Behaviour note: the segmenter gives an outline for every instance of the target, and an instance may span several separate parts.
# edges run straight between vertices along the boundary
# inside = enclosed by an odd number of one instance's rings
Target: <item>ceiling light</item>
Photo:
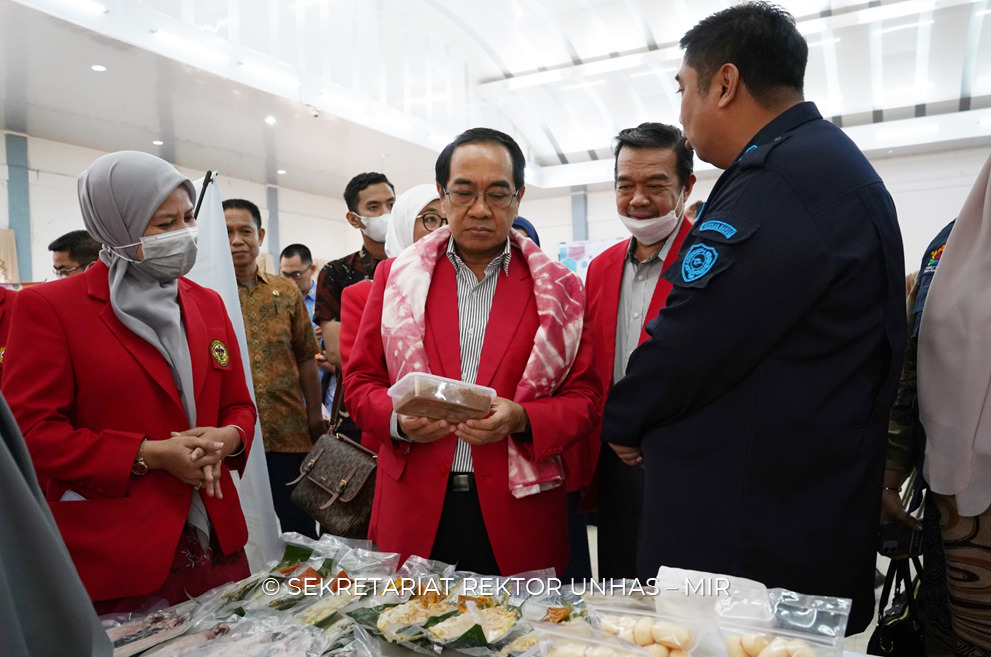
[[[990,117],[982,119],[979,123],[979,125],[983,127],[991,127],[991,117]]]
[[[265,123],[270,126],[275,125],[277,121],[275,117],[270,115],[271,116],[267,116],[264,120]]]
[[[95,64],[90,67],[92,71],[100,72],[104,72],[107,70],[105,66],[97,64]]]
[[[280,169],[275,172],[279,175],[284,175],[286,174],[286,170],[284,169]]]
[[[151,143],[156,146],[160,146],[164,145],[164,142],[161,140],[155,140]]]
[[[155,38],[169,48],[175,51],[174,58],[188,61],[192,59],[197,59],[208,65],[219,66],[228,63],[230,59],[229,55],[209,48],[197,43],[161,30],[153,30],[152,32]]]
[[[60,4],[66,5],[75,9],[89,13],[96,14],[107,13],[108,9],[102,4],[88,0],[60,0]]]

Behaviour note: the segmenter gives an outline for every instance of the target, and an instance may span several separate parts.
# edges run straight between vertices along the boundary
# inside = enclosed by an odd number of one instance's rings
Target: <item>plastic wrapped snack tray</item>
[[[653,657],[651,653],[641,646],[624,641],[614,636],[583,623],[574,623],[563,626],[538,621],[533,626],[538,638],[541,657]]]
[[[494,389],[421,372],[412,372],[405,375],[388,390],[396,413],[445,420],[453,424],[457,424],[473,418],[479,418],[487,415],[496,393]]]

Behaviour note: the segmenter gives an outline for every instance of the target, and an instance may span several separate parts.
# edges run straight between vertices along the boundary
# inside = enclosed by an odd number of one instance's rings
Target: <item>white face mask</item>
[[[124,245],[119,248],[141,245],[144,260],[137,262],[115,251],[117,256],[134,263],[141,269],[163,283],[182,277],[190,271],[195,263],[197,255],[197,243],[198,229],[194,227],[149,236],[141,237],[138,243]]]
[[[640,244],[652,245],[662,241],[672,234],[682,218],[676,209],[663,216],[646,219],[635,219],[619,214],[621,220],[628,230],[637,240]]]
[[[384,243],[386,239],[387,230],[390,212],[383,215],[374,217],[365,217],[355,214],[361,221],[364,225],[362,232],[374,241]]]

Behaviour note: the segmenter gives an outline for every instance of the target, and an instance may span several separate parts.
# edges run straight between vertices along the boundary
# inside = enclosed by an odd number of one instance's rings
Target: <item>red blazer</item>
[[[342,366],[342,376],[343,378],[357,335],[362,315],[372,288],[372,280],[362,280],[343,289],[341,300],[341,324],[339,336],[339,350]]]
[[[380,443],[371,537],[383,551],[401,552],[403,560],[411,554],[430,556],[436,534],[457,441],[453,434],[430,444],[410,444],[390,439],[391,398],[385,392],[390,385],[381,338],[382,296],[393,261],[379,264],[345,377],[351,415],[366,434]],[[568,560],[566,505],[563,487],[516,500],[508,490],[507,441],[471,448],[481,509],[496,560],[503,576],[551,566],[561,573]],[[477,384],[495,388],[498,395],[511,400],[533,346],[538,320],[530,273],[520,253],[513,248],[508,277],[500,272],[482,348]],[[568,377],[554,396],[524,403],[532,429],[531,458],[542,459],[561,454],[570,444],[585,436],[600,420],[602,405],[601,387],[593,365],[591,334],[586,321],[577,357]],[[434,271],[426,303],[425,347],[432,373],[460,380],[459,324],[455,270],[448,259],[441,257]]]
[[[2,376],[5,351],[10,324],[11,311],[14,296],[14,292],[0,285],[0,376]]]
[[[40,480],[46,480],[46,498],[82,580],[94,601],[145,595],[158,589],[166,580],[191,503],[192,488],[164,471],[152,471],[141,477],[130,474],[141,439],[160,440],[189,427],[172,375],[161,353],[121,324],[109,302],[108,269],[99,261],[84,274],[26,289],[16,295],[2,390],[24,436]],[[219,295],[182,278],[177,285],[191,354],[198,426],[238,425],[251,440],[256,414],[245,381],[237,340]],[[223,553],[228,556],[244,546],[248,533],[231,477],[225,466],[222,472],[223,499],[202,496]],[[226,465],[243,469],[249,444],[242,455],[225,461]],[[84,496],[86,501],[59,501],[68,489]],[[226,346],[227,362],[218,354],[219,342]]]
[[[619,296],[625,261],[631,240],[628,239],[605,250],[590,262],[586,278],[586,289],[589,320],[595,337],[596,368],[607,395],[612,383],[615,357]],[[638,344],[642,344],[649,337],[645,330],[646,324],[657,316],[660,309],[664,306],[672,284],[663,278],[659,278],[645,316]],[[681,223],[663,264],[664,271],[677,260],[680,248],[693,226],[692,222],[685,217]],[[601,423],[589,436],[586,486],[591,482],[597,466],[600,446]]]

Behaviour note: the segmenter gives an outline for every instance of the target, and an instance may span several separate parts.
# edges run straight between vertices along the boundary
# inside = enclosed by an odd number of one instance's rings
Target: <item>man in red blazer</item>
[[[85,273],[17,292],[2,389],[23,433],[39,478],[47,481],[45,493],[56,522],[91,599],[101,601],[147,595],[157,590],[167,577],[187,518],[194,488],[149,461],[144,475],[134,473],[135,459],[143,440],[160,441],[189,428],[187,416],[168,364],[156,348],[123,325],[111,308],[107,265],[98,260]],[[219,295],[180,277],[177,285],[192,365],[198,426],[238,427],[250,442],[256,414],[246,385],[237,340]],[[243,469],[250,443],[221,462],[221,496],[201,496],[222,554],[233,555],[245,545],[248,532],[228,468]]]
[[[519,498],[510,491],[510,439],[533,463],[556,457],[598,423],[602,403],[601,386],[593,365],[591,334],[583,316],[580,280],[542,254],[532,241],[509,232],[524,191],[522,150],[507,134],[478,127],[462,134],[439,155],[435,175],[450,229],[439,228],[396,259],[379,265],[345,375],[347,398],[353,401],[352,416],[365,433],[380,444],[371,537],[382,550],[435,558],[478,573],[508,575],[551,566],[561,573],[568,560],[565,488],[560,484]],[[422,322],[415,330],[422,338],[410,349],[423,355],[423,368],[437,375],[495,388],[497,396],[487,417],[455,425],[439,420],[395,414],[387,390],[396,379],[393,368],[412,364],[382,347],[398,296],[394,286],[422,261],[424,299],[415,309]],[[557,277],[575,293],[557,298],[571,322],[562,325],[573,363],[560,371],[560,382],[552,392],[532,399],[520,394],[521,383],[528,380],[530,357],[555,341],[534,338],[554,319],[538,315],[548,280]],[[568,327],[585,326],[568,334]],[[531,275],[539,265],[541,276]]]
[[[11,309],[13,301],[14,292],[0,285],[0,376],[2,376],[7,337],[9,331],[10,323]]]
[[[644,123],[619,132],[615,149],[615,184],[617,208],[620,219],[633,237],[606,250],[590,263],[586,280],[589,316],[596,342],[596,368],[606,389],[623,376],[631,352],[647,338],[643,327],[663,307],[671,285],[659,275],[677,259],[679,248],[693,225],[683,214],[696,179],[693,173],[693,155],[677,127],[656,123]],[[636,578],[636,550],[643,483],[642,469],[625,465],[611,449],[600,449],[600,425],[590,436],[589,451],[598,482],[598,562],[600,578]]]

